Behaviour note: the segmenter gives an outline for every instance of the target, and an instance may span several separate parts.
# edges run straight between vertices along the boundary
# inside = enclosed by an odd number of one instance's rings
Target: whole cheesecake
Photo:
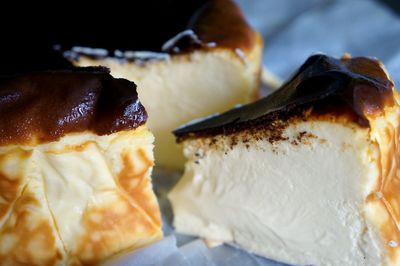
[[[155,156],[158,164],[177,169],[183,167],[183,157],[171,131],[178,126],[193,119],[228,110],[236,105],[250,102],[256,99],[258,93],[262,47],[262,40],[260,35],[250,28],[238,7],[232,0],[198,0],[194,1],[145,1],[136,4],[131,16],[124,16],[110,21],[107,29],[98,25],[82,29],[82,24],[56,38],[62,46],[55,46],[76,66],[92,66],[101,65],[109,67],[113,75],[135,81],[138,85],[138,93],[149,114],[149,125],[156,138]]]
[[[146,126],[147,114],[137,96],[135,83],[126,80],[113,78],[105,68],[81,68],[72,70],[40,71],[0,75],[0,265],[96,265],[117,254],[147,245],[162,238],[160,211],[152,188],[150,176],[153,164],[153,135]]]
[[[183,177],[169,195],[174,213],[174,225],[178,232],[199,236],[212,241],[232,243],[257,254],[290,264],[301,265],[400,265],[400,185],[399,181],[400,147],[400,115],[399,96],[382,64],[377,60],[363,57],[335,59],[324,55],[316,55],[309,58],[293,77],[276,92],[257,102],[237,108],[223,114],[184,126],[175,131],[178,141],[182,143],[187,161]]]

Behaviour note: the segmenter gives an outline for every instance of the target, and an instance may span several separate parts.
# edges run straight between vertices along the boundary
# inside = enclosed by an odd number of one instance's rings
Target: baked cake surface
[[[178,232],[195,235],[214,241],[234,243],[254,253],[291,264],[314,265],[398,265],[400,261],[399,200],[397,196],[400,191],[398,167],[400,150],[398,145],[400,118],[399,98],[388,75],[379,61],[368,58],[350,58],[346,56],[339,60],[323,55],[316,55],[309,58],[292,78],[273,94],[257,102],[237,108],[223,114],[184,126],[175,131],[178,141],[182,143],[187,161],[183,177],[169,195],[174,211],[174,224]]]
[[[126,80],[113,78],[104,67],[60,71],[41,71],[0,77],[0,265],[90,265],[97,264],[116,254],[141,247],[162,238],[161,221],[158,204],[152,189],[150,175],[153,164],[153,136],[146,126],[147,113],[138,99],[135,84]]]
[[[171,131],[178,126],[193,119],[214,113],[228,110],[237,104],[247,103],[255,100],[258,94],[262,47],[262,40],[260,35],[250,28],[238,7],[232,0],[214,0],[210,1],[154,1],[139,4],[141,12],[148,14],[149,20],[142,21],[146,16],[132,16],[132,29],[127,33],[117,35],[112,31],[103,30],[97,37],[90,33],[87,38],[82,34],[75,36],[70,36],[61,49],[66,57],[77,66],[103,65],[109,67],[113,75],[135,81],[138,85],[139,96],[149,113],[149,125],[156,138],[155,152],[157,163],[168,167],[179,168],[183,167],[183,158],[181,150],[177,147]],[[120,28],[120,22],[114,21],[115,28]],[[77,28],[77,32],[82,33],[82,29]]]

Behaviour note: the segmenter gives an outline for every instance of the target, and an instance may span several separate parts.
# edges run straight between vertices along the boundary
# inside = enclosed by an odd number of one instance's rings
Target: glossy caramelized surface
[[[245,20],[239,7],[229,0],[216,0],[212,1],[206,1],[192,16],[188,24],[185,28],[193,30],[194,33],[198,38],[200,42],[196,42],[192,40],[185,40],[185,38],[181,38],[176,41],[174,47],[178,47],[178,53],[192,50],[198,48],[218,48],[241,49],[244,51],[248,51],[255,45],[256,41],[255,35]],[[172,49],[167,51],[173,53],[175,52]]]
[[[385,107],[394,105],[393,84],[388,78],[379,61],[365,57],[336,59],[325,55],[316,55],[311,57],[304,63],[293,77],[274,93],[254,103],[240,107],[202,121],[181,127],[174,132],[179,139],[184,139],[192,135],[201,135],[206,136],[220,134],[229,134],[249,128],[263,126],[267,123],[279,119],[299,118],[303,119],[305,111],[312,109],[311,116],[320,117],[328,115],[358,123],[362,126],[369,126],[368,117],[381,115]],[[307,112],[308,118],[311,113]]]
[[[69,133],[85,131],[91,131],[99,135],[103,135],[135,128],[145,123],[147,119],[147,113],[138,98],[135,84],[127,80],[113,78],[105,68],[78,68],[74,70],[56,71],[46,71],[4,76],[0,76],[0,145],[17,144],[24,144],[33,145],[56,140]]]

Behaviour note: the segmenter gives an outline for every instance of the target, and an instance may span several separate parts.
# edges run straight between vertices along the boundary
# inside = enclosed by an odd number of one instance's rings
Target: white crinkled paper
[[[347,52],[354,56],[359,56],[363,55],[377,57],[384,62],[396,83],[398,88],[400,84],[400,18],[391,10],[375,1],[367,0],[238,0],[252,26],[262,33],[265,39],[264,64],[272,73],[284,79],[302,64],[310,54],[321,52],[338,57]],[[180,177],[179,173],[174,173],[156,169],[153,176],[154,183],[163,213],[164,230],[166,237],[160,242],[131,254],[123,256],[105,265],[142,265],[195,266],[199,265],[224,266],[254,266],[258,265],[273,266],[283,265],[248,253],[227,245],[222,245],[209,249],[202,240],[196,238],[174,234],[171,224],[172,220],[172,212],[166,197],[168,191]]]
[[[261,32],[265,40],[265,46],[263,58],[264,63],[271,72],[280,77],[285,79],[307,59],[312,53],[321,52],[340,58],[346,51],[353,56],[370,56],[379,58],[386,66],[396,83],[397,87],[400,87],[400,17],[392,10],[376,1],[369,0],[243,0],[238,0],[246,15],[250,24]]]

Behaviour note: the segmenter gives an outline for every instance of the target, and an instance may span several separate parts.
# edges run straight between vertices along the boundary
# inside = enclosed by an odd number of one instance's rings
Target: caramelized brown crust
[[[245,51],[251,50],[255,43],[256,39],[255,33],[247,23],[240,9],[233,1],[227,0],[214,0],[206,3],[192,19],[192,21],[188,28],[192,28],[202,41],[206,43],[215,42],[217,47],[221,47],[233,49],[239,48]]]
[[[45,142],[53,141],[69,133],[78,132],[89,130],[99,135],[104,135],[116,132],[135,128],[145,123],[147,119],[146,111],[138,99],[135,83],[122,79],[114,79],[106,68],[79,68],[71,71],[47,71],[0,77],[0,145],[21,144],[33,145]]]
[[[233,50],[240,49],[244,52],[250,51],[258,40],[258,35],[247,23],[239,7],[231,0],[195,0],[191,1],[145,1],[138,3],[137,8],[143,15],[130,17],[129,24],[133,25],[130,32],[116,35],[112,32],[106,31],[99,33],[104,38],[82,36],[80,27],[76,29],[77,33],[63,43],[61,38],[62,51],[67,58],[75,59],[81,56],[96,58],[114,57],[128,60],[135,59],[135,55],[126,56],[120,51],[141,51],[164,52],[170,54],[179,54],[191,52],[195,50],[210,50],[223,48]],[[100,54],[93,50],[77,49],[72,46],[100,48],[104,49]],[[142,60],[158,58],[157,55],[148,54],[139,58]],[[145,14],[154,19],[150,21],[143,21]],[[115,25],[116,29],[121,25]]]
[[[214,0],[212,1],[207,1],[192,17],[187,27],[185,28],[193,30],[195,36],[191,35],[183,36],[175,41],[175,43],[168,50],[169,53],[181,53],[191,51],[195,49],[210,49],[219,48],[240,49],[243,51],[250,51],[256,42],[256,35],[246,21],[239,7],[232,0]],[[196,37],[199,39],[194,39]]]
[[[323,55],[316,55],[309,58],[300,68],[295,75],[278,90],[274,93],[254,103],[237,108],[194,124],[184,126],[174,131],[179,141],[192,137],[211,136],[221,134],[231,134],[252,128],[256,129],[275,119],[287,120],[294,117],[303,118],[305,113],[314,117],[340,117],[350,121],[355,122],[362,126],[369,126],[369,117],[378,116],[383,113],[384,108],[394,104],[393,91],[393,84],[388,78],[380,62],[374,59],[362,57],[350,59],[346,57],[340,60]]]

